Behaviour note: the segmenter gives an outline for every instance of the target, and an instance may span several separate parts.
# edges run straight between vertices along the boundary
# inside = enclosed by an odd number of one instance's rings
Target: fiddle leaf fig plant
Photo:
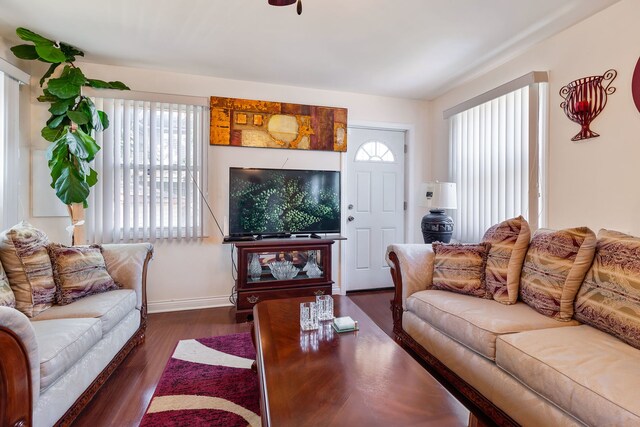
[[[95,133],[105,130],[109,125],[108,116],[102,111],[98,110],[90,98],[82,94],[82,87],[91,87],[101,89],[130,90],[124,83],[117,81],[106,81],[87,78],[75,62],[77,56],[84,56],[84,52],[68,44],[48,39],[25,28],[18,28],[16,32],[19,38],[30,43],[15,46],[10,49],[16,57],[26,60],[34,60],[51,64],[39,82],[43,90],[43,94],[37,98],[39,102],[50,103],[50,116],[41,132],[42,137],[51,143],[47,151],[47,157],[51,178],[51,187],[55,189],[57,197],[65,204],[82,203],[86,209],[91,187],[97,183],[98,177],[97,173],[90,165],[100,148],[94,137]],[[53,77],[59,67],[63,68],[57,77]]]

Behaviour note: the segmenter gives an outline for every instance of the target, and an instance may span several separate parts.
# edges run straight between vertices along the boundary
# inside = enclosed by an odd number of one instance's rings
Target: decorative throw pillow
[[[530,244],[525,260],[521,275],[520,296],[523,301],[540,313],[562,321],[570,321],[573,315],[573,305],[576,294],[593,260],[596,244],[595,234],[587,227],[574,228],[556,231],[544,229],[536,231]]]
[[[517,302],[521,271],[529,244],[531,235],[528,222],[521,216],[506,220],[489,228],[483,237],[482,242],[490,243],[491,247],[487,258],[486,271],[486,288],[495,300],[504,304],[513,304]]]
[[[575,303],[575,318],[581,322],[588,324],[615,336],[636,348],[640,348],[640,238],[613,231],[602,229],[598,234],[597,248],[594,262],[591,268],[587,273],[583,283],[577,295]]]
[[[46,235],[26,222],[22,222],[0,234],[0,260],[4,267],[11,287],[15,296],[15,307],[29,317],[33,317],[50,307],[54,301],[55,291],[55,286],[52,269],[47,251],[48,239]]]
[[[120,288],[107,271],[100,245],[70,247],[52,243],[48,248],[53,268],[55,281],[57,287],[56,302],[62,306],[84,297]]]
[[[487,292],[485,284],[485,271],[487,255],[491,245],[487,243],[473,244],[448,244],[434,243],[432,246],[435,253],[432,288],[470,295],[482,298],[491,298],[491,294]]]
[[[0,263],[0,306],[15,308],[15,297],[10,287],[8,279],[3,268]]]

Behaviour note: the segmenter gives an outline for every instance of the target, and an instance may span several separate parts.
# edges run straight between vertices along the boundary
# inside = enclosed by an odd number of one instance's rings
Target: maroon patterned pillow
[[[542,314],[563,321],[568,321],[572,319],[574,310],[574,299],[593,261],[596,244],[595,234],[587,226],[556,231],[552,230],[542,229],[536,231],[529,247],[521,275],[520,296],[523,301]]]
[[[120,288],[106,270],[105,262],[99,245],[70,247],[52,243],[48,248],[53,268],[57,290],[56,297],[56,302],[62,306],[84,297]]]
[[[487,243],[473,244],[448,244],[434,243],[432,246],[435,253],[433,279],[432,288],[470,295],[482,298],[492,298],[491,294],[487,291],[485,283],[485,269],[487,257],[491,245]]]
[[[486,270],[486,287],[496,301],[506,304],[513,304],[517,302],[522,267],[525,259],[531,235],[528,223],[523,216],[506,220],[489,228],[481,241],[492,244],[488,256]]]

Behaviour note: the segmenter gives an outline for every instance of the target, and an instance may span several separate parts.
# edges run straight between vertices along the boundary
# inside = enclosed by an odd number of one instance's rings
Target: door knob
[[[348,222],[350,222],[354,221],[355,218],[353,216],[349,216],[347,219]]]

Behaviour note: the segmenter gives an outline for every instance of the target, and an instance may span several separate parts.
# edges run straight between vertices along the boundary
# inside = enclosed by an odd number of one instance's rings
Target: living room
[[[36,164],[36,152],[42,153],[51,144],[40,136],[50,105],[36,101],[42,90],[38,82],[47,67],[15,57],[10,48],[22,43],[15,30],[22,26],[43,36],[69,43],[87,53],[76,62],[91,79],[124,82],[133,94],[168,103],[182,103],[209,107],[210,96],[342,108],[348,111],[349,140],[346,152],[234,147],[206,143],[207,174],[201,189],[207,202],[200,204],[206,237],[186,239],[142,236],[122,242],[153,243],[153,259],[145,270],[149,327],[145,343],[134,349],[81,414],[77,424],[139,424],[178,339],[205,337],[250,331],[250,323],[234,324],[236,275],[233,245],[223,243],[223,234],[230,234],[229,168],[245,168],[336,171],[341,172],[340,231],[348,240],[336,240],[331,247],[332,295],[337,296],[355,290],[349,279],[356,261],[347,187],[351,182],[349,153],[359,147],[352,132],[365,128],[403,133],[406,148],[402,194],[406,204],[401,235],[391,243],[422,243],[421,219],[429,211],[421,199],[421,185],[428,182],[457,181],[459,197],[466,191],[452,171],[449,111],[533,72],[546,72],[540,103],[545,103],[546,128],[542,134],[537,180],[541,186],[536,208],[526,215],[533,231],[537,228],[563,229],[585,225],[596,232],[603,228],[639,236],[640,199],[635,183],[640,180],[640,170],[636,165],[640,150],[635,140],[640,122],[631,84],[639,54],[635,41],[639,35],[635,20],[640,14],[636,0],[567,2],[561,8],[547,1],[536,14],[536,2],[526,2],[518,15],[501,15],[502,2],[492,2],[483,14],[526,22],[527,28],[507,28],[475,44],[471,30],[457,38],[446,32],[427,56],[413,50],[429,34],[417,28],[437,20],[429,11],[462,15],[455,25],[475,22],[472,12],[481,9],[473,0],[451,7],[414,1],[403,7],[382,3],[359,5],[305,0],[301,16],[295,13],[296,6],[274,7],[259,1],[198,3],[186,13],[178,6],[146,6],[115,3],[104,18],[96,6],[69,1],[58,5],[0,0],[0,59],[28,77],[19,90],[19,130],[13,129],[19,143],[3,160],[18,165],[10,182],[3,177],[3,204],[15,201],[18,218],[45,232],[51,242],[71,244],[67,208],[38,176],[48,179],[46,159]],[[570,140],[581,128],[560,108],[562,87],[585,76],[602,76],[610,69],[617,70],[606,105],[590,127],[600,136],[579,141]],[[393,319],[388,307],[394,284],[388,267],[372,289],[390,289],[350,294],[353,300],[364,299],[363,305],[380,308],[383,330],[392,330]],[[381,64],[372,57],[389,57],[394,66],[358,75],[348,73],[345,54],[330,52],[339,48],[365,63]],[[405,31],[390,40],[419,39],[395,55],[392,44],[384,44],[384,36],[356,32],[367,26],[391,32],[388,22]],[[454,239],[461,242],[479,241],[485,229],[474,232],[475,240],[456,233],[466,220],[458,201],[458,209],[447,212],[454,217]],[[137,386],[144,383],[144,395],[135,398],[135,409],[118,418]],[[295,61],[305,44],[314,46],[323,63],[307,52],[299,69]],[[209,50],[200,51],[190,45],[200,46],[198,28],[211,39]],[[160,329],[151,330],[154,320],[180,335],[165,339]],[[441,53],[445,69],[438,63],[439,49],[459,52],[451,58]],[[45,191],[58,206],[53,208],[38,198]],[[121,397],[118,390],[130,376],[134,382]],[[386,266],[384,248],[375,250],[378,263]],[[94,239],[95,227],[83,243],[113,243]],[[276,23],[257,30],[258,17]],[[109,399],[118,400],[116,414],[109,414]],[[289,49],[285,44],[297,36],[305,39]],[[327,48],[321,38],[310,37],[324,28]],[[345,30],[355,20],[360,24],[353,33]],[[88,209],[93,209],[97,196],[93,189]],[[158,358],[139,356],[144,352],[158,352]],[[184,23],[171,25],[176,16],[184,16]],[[85,226],[92,227],[93,213],[87,215]],[[429,73],[439,78],[425,83]],[[481,422],[492,422],[486,415],[480,415]],[[90,96],[101,96],[98,88]],[[364,310],[377,322],[376,315]],[[243,48],[244,54],[231,54]]]

